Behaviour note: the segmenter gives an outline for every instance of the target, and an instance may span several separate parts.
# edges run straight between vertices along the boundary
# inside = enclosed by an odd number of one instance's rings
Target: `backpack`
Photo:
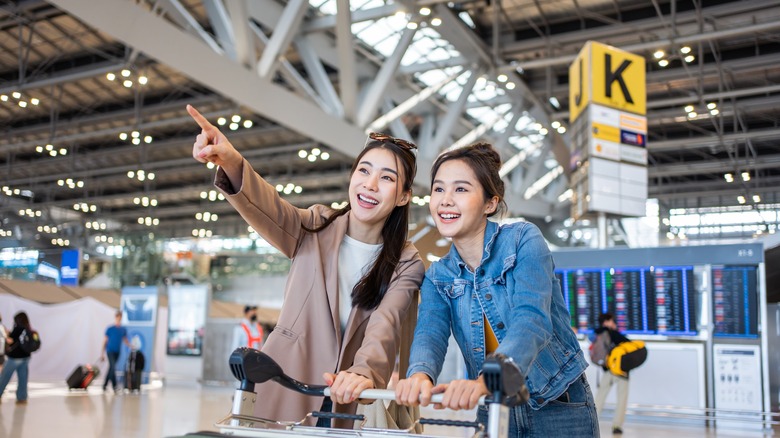
[[[607,360],[613,347],[608,330],[604,330],[594,339],[589,348],[590,359],[593,364],[606,368],[607,366]]]
[[[31,353],[36,351],[40,348],[41,344],[40,337],[37,331],[30,329],[24,328],[19,337],[19,345],[22,350],[27,353]]]
[[[628,377],[628,372],[642,365],[647,360],[647,350],[643,341],[632,341],[624,342],[616,346],[611,352],[607,360],[607,368],[615,375],[623,377]]]

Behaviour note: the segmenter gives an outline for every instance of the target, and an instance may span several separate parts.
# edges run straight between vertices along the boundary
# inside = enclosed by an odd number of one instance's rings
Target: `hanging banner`
[[[127,334],[130,344],[135,346],[144,355],[145,361],[143,376],[143,383],[148,383],[148,375],[153,362],[155,332],[157,320],[158,294],[157,287],[128,286],[123,288],[121,297],[122,325],[127,328]],[[130,350],[127,346],[123,345],[121,354],[117,364],[117,370],[124,372],[127,367],[127,360]]]

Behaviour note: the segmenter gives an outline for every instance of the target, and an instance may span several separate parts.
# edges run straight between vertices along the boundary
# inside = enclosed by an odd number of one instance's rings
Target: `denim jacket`
[[[476,379],[485,359],[484,313],[500,343],[497,352],[512,357],[525,377],[531,397],[529,401],[532,408],[538,409],[561,396],[588,366],[570,323],[570,319],[554,269],[552,255],[538,228],[531,223],[519,222],[499,227],[497,223],[488,220],[485,231],[482,261],[474,273],[469,269],[453,244],[447,255],[431,265],[426,273],[421,292],[422,296],[407,376],[420,372],[427,374],[435,382],[441,370],[451,330],[464,357],[469,379]]]

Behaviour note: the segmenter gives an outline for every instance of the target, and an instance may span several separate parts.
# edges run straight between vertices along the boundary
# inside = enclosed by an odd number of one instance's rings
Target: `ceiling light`
[[[239,124],[237,123],[232,123],[229,125],[229,129],[232,130],[237,130],[239,126]]]
[[[112,81],[116,79],[116,75],[113,73],[110,72],[106,74],[106,78],[110,81]]]
[[[152,136],[147,135],[147,136],[144,137],[144,142],[148,144],[152,142],[153,140]]]
[[[148,80],[149,79],[145,76],[140,76],[138,79],[139,84],[143,85],[147,84]]]
[[[19,92],[13,92],[12,95],[15,99],[19,99],[21,97],[21,93]]]
[[[122,133],[119,134],[119,139],[124,141],[127,140],[128,136],[127,133],[122,132]]]
[[[18,104],[20,107],[25,108],[27,106],[27,102],[25,101],[19,101]]]
[[[247,119],[248,120],[244,120],[243,124],[244,128],[251,128],[253,126],[253,122],[252,121]]]
[[[665,59],[663,59],[658,62],[659,66],[664,67],[668,66],[669,65],[669,61]]]
[[[132,144],[137,145],[139,145],[141,142],[140,138],[133,138],[132,140]]]
[[[128,88],[132,87],[133,83],[131,80],[125,80],[123,83],[123,85],[127,88]]]
[[[217,122],[219,126],[223,126],[225,125],[227,121],[226,118],[222,117],[219,117],[217,120]]]
[[[696,58],[692,55],[689,55],[684,58],[685,62],[690,63],[694,61],[695,59]]]
[[[430,23],[435,27],[441,25],[442,21],[440,18],[436,17],[437,18],[433,18]]]
[[[41,153],[43,152],[43,147],[41,146],[36,146],[36,152]]]
[[[739,204],[744,204],[746,201],[744,196],[740,195],[737,198]]]
[[[424,8],[421,8],[419,12],[420,12],[421,15],[426,16],[430,15],[431,11],[431,9],[426,7],[422,7]]]
[[[323,152],[320,156],[321,159],[324,160],[328,160],[330,156],[328,152]]]
[[[717,104],[713,102],[711,102],[707,104],[707,108],[711,110],[711,109],[715,109],[717,106]]]
[[[742,180],[746,182],[749,181],[750,181],[751,178],[749,172],[742,172],[741,174]]]
[[[680,48],[680,52],[683,54],[687,54],[691,52],[691,48],[688,46],[684,46]]]
[[[237,123],[241,121],[241,119],[240,115],[234,115],[231,117],[231,121],[235,123]]]
[[[665,55],[664,51],[660,50],[657,50],[653,55],[655,59],[661,59]]]
[[[692,105],[688,105],[684,107],[684,111],[687,113],[689,113],[693,111],[694,110],[694,106]]]
[[[4,94],[0,95],[0,101],[3,101],[4,102],[8,100],[8,96]]]
[[[560,134],[564,134],[566,132],[566,128],[564,126],[560,126],[557,130],[558,133]]]
[[[508,80],[508,76],[504,74],[500,74],[497,76],[497,80],[502,83],[507,81]]]
[[[556,129],[560,127],[561,125],[559,121],[554,121],[551,123],[551,127],[554,129]]]
[[[697,113],[692,111],[688,113],[688,118],[694,119],[693,118],[697,117]]]
[[[550,103],[554,108],[559,109],[560,109],[560,103],[557,98],[553,96],[548,99]]]
[[[710,114],[714,116],[719,114],[719,110],[718,109],[714,109],[710,111]]]
[[[762,200],[758,194],[755,194],[752,196],[753,202],[758,203]]]
[[[515,88],[515,84],[513,82],[509,82],[504,86],[508,89],[511,90]]]
[[[416,22],[409,22],[406,27],[409,29],[417,29],[418,25]]]
[[[308,159],[309,162],[313,162],[316,161],[317,157],[314,155],[308,155],[307,159]]]
[[[724,175],[724,179],[728,182],[730,183],[734,181],[733,174],[729,173],[725,173]]]
[[[67,154],[67,150],[65,148],[61,148],[60,147],[59,152],[61,155],[65,155]]]
[[[311,152],[311,154],[315,156],[319,156],[321,152],[322,151],[318,148],[313,148]]]
[[[123,69],[121,72],[121,75],[124,77],[129,77],[131,75],[131,71],[127,69]]]
[[[48,151],[52,151],[54,147],[53,146],[52,144],[47,144],[45,148]]]
[[[34,105],[39,105],[40,101],[40,100],[36,98],[33,98],[29,101]]]

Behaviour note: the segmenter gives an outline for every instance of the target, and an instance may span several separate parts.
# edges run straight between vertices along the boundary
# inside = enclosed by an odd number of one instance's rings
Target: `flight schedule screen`
[[[758,337],[758,305],[757,266],[731,266],[713,266],[711,271],[713,294],[713,318],[715,326],[714,335],[722,337]]]
[[[697,296],[695,292],[693,266],[677,266],[665,267],[655,266],[653,267],[569,269],[555,270],[572,318],[572,326],[584,333],[591,333],[598,326],[598,316],[602,313],[614,314],[619,330],[628,334],[662,334],[692,336],[697,334],[696,323]]]

